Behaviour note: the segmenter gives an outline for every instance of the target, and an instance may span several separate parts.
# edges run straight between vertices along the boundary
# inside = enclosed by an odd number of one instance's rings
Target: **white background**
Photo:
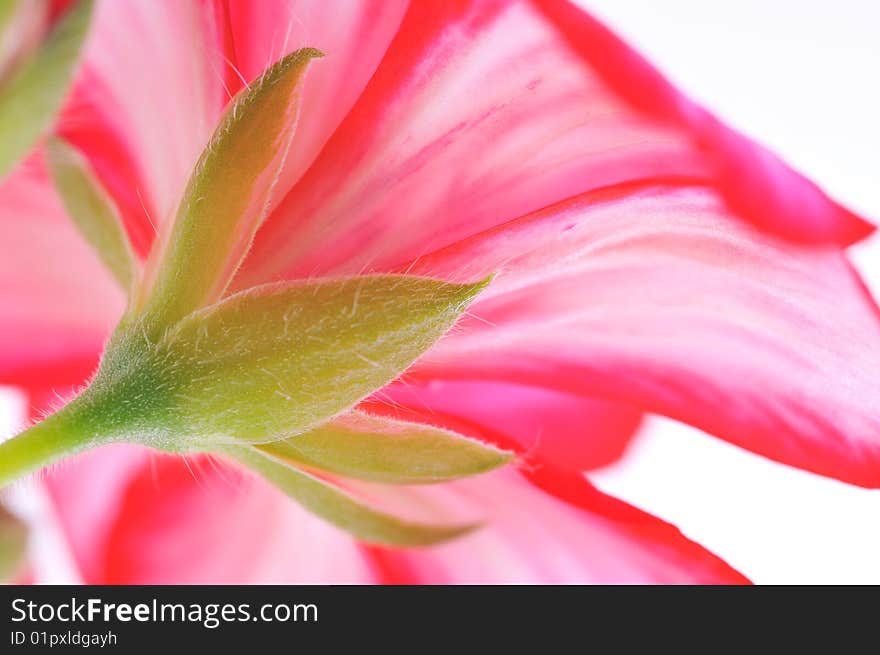
[[[731,124],[764,142],[827,190],[832,196],[877,222],[880,217],[880,3],[876,0],[736,0],[592,0],[583,3],[641,50],[678,85]],[[678,525],[687,535],[705,545],[758,583],[880,583],[880,491],[866,491],[773,463],[668,420],[652,419],[623,462],[593,477],[598,486]],[[880,291],[880,238],[856,248],[855,259],[876,294]]]
[[[769,145],[843,202],[877,221],[880,214],[880,2],[873,0],[796,1],[792,0],[594,0],[585,4],[650,57],[679,85],[732,124]],[[598,486],[672,522],[759,583],[880,583],[880,491],[867,491],[769,462],[669,420],[652,419],[623,462],[594,476]],[[876,238],[855,252],[859,264],[877,294],[880,289],[880,241]],[[49,565],[42,581],[76,581],[63,552],[38,552],[37,557]],[[10,429],[22,399],[0,389],[0,422]],[[39,498],[31,496],[29,511],[39,513]]]

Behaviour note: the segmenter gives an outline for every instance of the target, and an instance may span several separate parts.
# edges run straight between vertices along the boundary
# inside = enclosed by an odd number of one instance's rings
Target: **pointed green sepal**
[[[240,92],[232,102],[194,169],[169,234],[163,235],[164,247],[156,251],[159,258],[149,263],[156,268],[149,298],[139,299],[138,304],[149,319],[145,327],[152,332],[171,325],[190,312],[219,300],[250,246],[255,233],[266,214],[271,195],[292,140],[298,116],[301,81],[309,62],[323,54],[315,49],[304,48],[286,56],[271,66],[254,82]]]
[[[448,330],[486,283],[462,285],[413,276],[379,275],[344,279],[267,285],[236,294],[215,305],[190,314],[153,341],[137,322],[130,324],[112,340],[94,382],[77,400],[81,414],[101,423],[93,428],[106,438],[121,438],[172,451],[210,450],[217,445],[239,443],[267,443],[300,434],[351,408],[361,399],[392,381]]]
[[[71,146],[60,138],[55,137],[49,140],[47,149],[48,161],[56,187],[68,213],[84,238],[92,247],[100,259],[127,293],[131,292],[137,276],[138,264],[115,204],[98,180],[83,157]]]
[[[513,454],[462,436],[448,430],[369,415],[355,411],[328,422],[310,431],[284,440],[255,447],[274,458],[294,465],[328,472],[350,478],[393,484],[426,484],[442,482],[490,471],[509,462]]]
[[[262,476],[308,510],[364,542],[396,546],[427,546],[451,540],[467,534],[478,528],[479,524],[455,525],[431,525],[406,521],[376,510],[360,502],[345,492],[318,478],[277,461],[251,448],[230,448],[227,453],[244,465]]]
[[[48,127],[59,109],[72,79],[82,45],[87,34],[92,12],[93,0],[78,0],[57,23],[44,42],[22,63],[18,66],[0,90],[0,178],[4,177],[28,152]]]

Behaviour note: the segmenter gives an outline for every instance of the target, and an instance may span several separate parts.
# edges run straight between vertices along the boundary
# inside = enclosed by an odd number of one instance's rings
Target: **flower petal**
[[[75,384],[93,370],[108,334],[124,309],[125,298],[112,277],[66,215],[41,162],[31,159],[5,180],[0,189],[0,230],[4,234],[0,244],[0,383],[16,384],[32,388],[58,383]]]
[[[268,456],[254,449],[234,448],[225,450],[226,454],[253,470],[311,512],[355,537],[368,543],[413,547],[425,547],[460,537],[478,528],[478,524],[447,524],[406,521],[361,502],[359,498],[327,480],[320,478]]]
[[[64,137],[84,153],[121,210],[136,250],[145,256],[158,225],[173,218],[177,203],[192,169],[228,101],[245,82],[251,82],[273,62],[300,47],[317,47],[329,55],[325,63],[309,77],[295,150],[291,152],[276,189],[280,194],[307,167],[367,83],[399,24],[406,3],[395,1],[346,2],[346,6],[314,0],[203,0],[199,2],[122,2],[105,0],[99,4],[92,36],[83,67],[59,129]]]
[[[326,58],[310,72],[304,86],[301,115],[297,129],[296,144],[288,156],[276,190],[283,195],[302,174],[353,105],[380,61],[399,26],[407,4],[405,0],[269,0],[225,0],[226,6],[217,13],[226,20],[226,57],[233,65],[225,83],[232,94],[242,82],[249,83],[274,61],[299,48],[315,48],[326,54]]]
[[[362,406],[376,413],[453,430],[465,435],[492,443],[499,447],[529,454],[560,466],[578,470],[587,470],[602,467],[619,459],[641,422],[641,413],[635,408],[549,388],[494,381],[431,380],[423,384],[415,380],[388,386]]]
[[[148,469],[150,455],[145,449],[124,445],[114,445],[66,460],[46,473],[45,483],[53,502],[57,518],[69,545],[71,553],[84,582],[103,581],[107,564],[103,547],[119,515],[126,508],[123,492],[130,480],[140,472]]]
[[[159,455],[140,448],[114,446],[89,453],[66,463],[48,475],[47,482],[86,583],[146,584],[355,583],[376,581],[371,566],[357,545],[344,533],[313,516],[272,487],[254,478],[243,479],[241,473],[221,462],[203,458],[183,458]]]
[[[456,541],[423,550],[404,550],[369,547],[384,582],[400,584],[598,584],[641,583],[740,584],[748,581],[715,556],[683,537],[676,528],[599,492],[577,473],[542,468],[538,463],[539,473],[533,474],[540,483],[547,481],[549,494],[529,482],[520,473],[507,469],[437,487],[408,487],[386,499],[394,512],[412,511],[414,520],[425,509],[453,520],[483,520],[486,527]]]
[[[86,47],[81,74],[62,117],[60,133],[89,159],[92,167],[120,207],[137,251],[143,254],[152,239],[155,225],[171,220],[191,170],[211,134],[229,96],[223,91],[220,48],[213,13],[201,10],[198,2],[137,2],[106,0],[97,3],[91,37]]]
[[[602,24],[566,0],[531,0],[554,25],[591,70],[643,115],[689,133],[703,150],[713,169],[713,177],[733,211],[761,228],[796,241],[827,242],[848,245],[865,237],[873,231],[873,226],[827,197],[819,188],[761,145],[731,129],[679,92],[649,63]]]
[[[318,157],[265,223],[237,282],[237,289],[275,278],[382,271],[493,226],[592,189],[659,176],[692,179],[719,186],[747,220],[778,230],[765,214],[777,211],[791,233],[794,211],[804,209],[803,238],[850,241],[869,232],[870,227],[838,207],[807,182],[745,140],[713,122],[714,146],[706,146],[706,129],[640,109],[602,65],[591,66],[539,9],[529,2],[426,2],[412,3],[393,42],[360,98]],[[766,211],[755,213],[759,197],[758,189],[773,201]]]
[[[527,2],[412,2],[393,43],[360,98],[316,160],[263,226],[241,274],[240,287],[282,274],[289,277],[380,270],[596,185],[672,170],[685,174],[698,174],[703,167],[688,139],[666,128],[632,120],[632,111],[597,79],[585,72],[579,58]]]
[[[704,187],[660,183],[612,188],[575,198],[422,258],[410,268],[413,273],[472,280],[490,270],[503,270],[457,330],[427,353],[416,376],[425,379],[485,379],[546,386],[627,403],[681,420],[773,459],[856,484],[880,487],[880,411],[875,376],[880,364],[880,329],[877,308],[837,247],[802,247],[768,237],[736,220],[716,192]]]
[[[533,474],[535,485],[510,469],[462,482],[426,487],[440,494],[395,494],[391,502],[410,512],[415,508],[464,517],[492,519],[494,525],[448,545],[413,551],[361,546],[335,528],[307,513],[272,487],[214,460],[156,455],[141,449],[114,446],[80,456],[51,472],[47,482],[86,582],[127,584],[358,583],[393,582],[690,582],[741,583],[747,580],[711,554],[684,538],[675,528],[594,490],[581,476],[544,468]],[[375,497],[378,487],[368,486]]]

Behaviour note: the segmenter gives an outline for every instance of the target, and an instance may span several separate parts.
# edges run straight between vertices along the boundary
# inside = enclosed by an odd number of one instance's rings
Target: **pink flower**
[[[207,457],[189,461],[124,445],[101,449],[55,471],[47,480],[86,582],[742,582],[741,575],[664,523],[595,490],[582,473],[617,458],[645,411],[670,416],[773,459],[862,486],[880,486],[880,423],[873,375],[880,364],[880,326],[876,307],[841,250],[873,229],[763,148],[729,129],[672,88],[654,69],[593,19],[565,2],[315,2],[101,2],[79,77],[58,129],[84,156],[118,207],[134,252],[146,258],[158,225],[172,220],[189,175],[231,95],[283,55],[305,45],[327,53],[305,79],[294,143],[273,193],[273,208],[230,288],[233,292],[276,280],[399,272],[465,283],[499,273],[458,324],[405,374],[358,406],[373,414],[440,426],[520,453],[515,467],[432,487],[390,487],[354,482],[349,489],[402,515],[447,522],[484,520],[484,528],[446,544],[418,550],[364,545],[313,516],[258,479]],[[16,171],[0,188],[0,285],[0,382],[24,386],[41,405],[50,391],[81,385],[92,372],[126,300],[72,225],[36,159]]]

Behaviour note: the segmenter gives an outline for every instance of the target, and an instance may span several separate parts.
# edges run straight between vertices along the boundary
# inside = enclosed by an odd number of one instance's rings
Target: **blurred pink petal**
[[[253,478],[243,479],[241,473],[227,465],[199,457],[185,460],[132,447],[111,447],[68,461],[47,479],[73,551],[86,582],[110,584],[203,583],[352,583],[373,581],[372,570],[356,544],[347,535],[311,515],[270,486]]]
[[[305,512],[267,484],[207,459],[158,456],[142,450],[113,448],[76,458],[52,474],[48,481],[85,580],[91,583],[232,583],[483,582],[679,582],[740,583],[748,581],[708,552],[684,538],[675,528],[597,492],[582,479],[565,481],[557,472],[545,473],[550,493],[544,493],[513,471],[485,475],[464,482],[417,489],[394,488],[384,498],[375,485],[362,489],[379,502],[416,514],[428,510],[433,518],[483,518],[488,527],[455,543],[424,550],[382,549],[359,545],[342,532]]]
[[[78,81],[61,120],[61,132],[86,155],[120,205],[138,250],[144,252],[152,237],[146,228],[171,219],[192,167],[207,142],[228,98],[222,87],[223,62],[212,13],[200,10],[199,2],[98,2]]]
[[[15,384],[30,388],[39,388],[56,383],[76,384],[84,380],[94,369],[106,338],[121,315],[124,305],[124,295],[65,213],[39,160],[33,158],[6,179],[0,186],[0,289],[0,384]]]
[[[384,582],[399,584],[622,584],[741,584],[749,581],[706,550],[683,537],[676,528],[596,490],[580,475],[532,462],[538,471],[526,475],[534,480],[530,484],[520,473],[507,469],[430,489],[414,487],[388,494],[390,505],[397,511],[427,509],[433,514],[486,519],[486,527],[463,539],[422,551],[369,547]],[[537,487],[544,487],[548,493],[536,493]]]
[[[83,582],[103,579],[106,565],[104,552],[97,547],[108,537],[120,511],[124,509],[124,498],[121,493],[128,481],[148,464],[149,454],[146,450],[130,446],[110,446],[64,462],[46,476],[45,482],[54,502],[56,513],[69,545]]]

